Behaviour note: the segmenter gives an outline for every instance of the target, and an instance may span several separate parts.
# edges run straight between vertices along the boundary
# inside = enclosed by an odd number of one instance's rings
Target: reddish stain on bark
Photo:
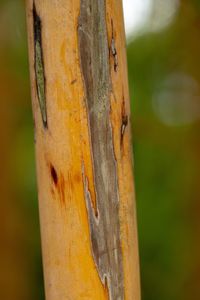
[[[51,191],[54,196],[55,196],[55,187],[57,191],[59,196],[60,201],[64,206],[65,204],[65,180],[63,175],[60,171],[59,176],[55,168],[51,163],[50,166],[50,170],[51,176],[53,183],[54,187],[51,188]]]
[[[74,176],[74,182],[77,184],[81,182],[82,178],[80,174],[78,173],[77,172]]]
[[[75,79],[71,81],[71,83],[72,85],[76,83],[77,81],[77,79]]]
[[[58,183],[58,178],[57,173],[54,167],[53,166],[52,164],[50,167],[51,172],[51,176],[55,185],[59,184]]]

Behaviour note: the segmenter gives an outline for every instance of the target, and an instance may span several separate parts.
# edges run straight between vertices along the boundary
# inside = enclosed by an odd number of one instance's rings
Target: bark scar
[[[122,116],[122,120],[121,131],[121,146],[123,144],[123,140],[125,132],[125,130],[128,124],[128,116],[126,115],[124,116]]]
[[[111,19],[112,34],[111,41],[111,48],[110,46],[112,57],[113,55],[114,63],[114,71],[117,72],[118,66],[118,59],[117,52],[115,44],[114,31],[113,20]]]
[[[123,96],[122,108],[121,115],[122,115],[121,119],[122,117],[121,126],[121,130],[120,137],[121,135],[120,142],[121,147],[122,147],[125,133],[126,128],[128,125],[128,123],[129,119],[127,114],[126,113],[125,104],[125,100]]]
[[[57,185],[58,181],[58,176],[56,171],[54,167],[53,166],[53,165],[50,166],[51,176],[55,185]]]
[[[36,9],[35,3],[33,3],[33,20],[34,40],[34,66],[35,70],[36,86],[38,99],[44,128],[48,128],[47,119],[46,98],[45,83],[46,79],[45,81],[44,61],[43,57],[42,40],[42,23]]]
[[[50,163],[50,170],[51,178],[53,183],[53,187],[52,190],[54,194],[55,187],[58,192],[59,197],[61,204],[65,205],[65,179],[62,173],[60,171],[59,176],[54,166]]]
[[[121,130],[120,134],[121,138],[120,139],[120,144],[122,148],[123,145],[124,137],[126,129],[127,125],[128,127],[129,118],[126,112],[125,102],[124,95],[123,96],[122,104],[121,113],[121,119],[122,117],[121,121],[122,119],[121,124]]]
[[[92,205],[91,197],[88,186],[88,180],[85,175],[84,166],[84,161],[82,167],[82,172],[90,232],[91,248],[95,264],[102,283],[108,290],[110,300],[124,300],[124,281],[120,235],[119,204],[119,198],[117,169],[114,152],[114,146],[112,130],[110,118],[110,98],[111,84],[109,58],[109,44],[107,35],[106,16],[106,1],[88,0],[80,0],[80,11],[78,29],[79,47],[80,63],[82,74],[82,78],[85,90],[86,105],[90,138],[91,154],[93,165],[93,173],[97,210],[97,216]],[[115,64],[117,68],[117,55],[113,39],[111,49],[115,59]]]

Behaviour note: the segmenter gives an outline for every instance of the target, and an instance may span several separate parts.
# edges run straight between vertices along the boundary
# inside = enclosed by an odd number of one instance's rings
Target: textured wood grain
[[[109,61],[109,48],[107,36],[106,19],[106,8],[105,1],[81,0],[81,4],[78,31],[79,29],[79,48],[85,92],[88,122],[89,126],[91,149],[91,153],[93,164],[94,180],[94,184],[97,206],[97,215],[92,207],[91,198],[86,182],[85,183],[85,191],[88,210],[92,248],[94,259],[102,282],[108,289],[110,299],[124,299],[122,256],[120,238],[119,215],[119,199],[116,163],[114,153],[114,145],[110,117],[110,97],[111,85]]]
[[[35,129],[35,138],[38,190],[46,300],[72,300],[83,299],[108,300],[113,299],[140,300],[138,247],[132,166],[132,153],[130,135],[130,113],[123,18],[121,1],[115,0],[98,1],[94,0],[34,0],[26,0],[32,97],[32,101]]]

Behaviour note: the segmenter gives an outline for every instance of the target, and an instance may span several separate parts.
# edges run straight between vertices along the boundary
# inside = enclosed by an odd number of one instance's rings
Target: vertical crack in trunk
[[[41,20],[36,10],[35,4],[33,1],[33,20],[34,40],[34,51],[35,57],[34,65],[35,69],[36,85],[38,98],[43,122],[44,128],[47,128],[47,118],[46,105],[45,84],[44,59],[43,61],[42,39],[42,32],[41,34],[42,29],[42,25]]]
[[[85,193],[90,227],[91,243],[94,260],[101,280],[104,286],[108,288],[109,292],[109,299],[116,300],[124,300],[124,294],[122,255],[120,236],[119,211],[119,198],[116,163],[115,159],[112,132],[110,117],[110,84],[109,61],[109,49],[107,36],[106,19],[106,11],[105,0],[81,0],[78,31],[79,39],[79,49],[82,73],[84,83],[90,135],[91,151],[93,162],[94,182],[96,194],[98,214],[96,218],[91,202],[87,179],[84,174],[84,166],[83,171],[85,189]]]

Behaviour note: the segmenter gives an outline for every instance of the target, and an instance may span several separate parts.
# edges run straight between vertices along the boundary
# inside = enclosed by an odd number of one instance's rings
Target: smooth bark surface
[[[85,299],[140,300],[138,249],[133,179],[132,170],[132,153],[130,135],[130,109],[128,89],[124,27],[121,1],[113,0],[58,0],[27,0],[27,13],[29,40],[30,66],[34,119],[39,201],[46,300]]]

